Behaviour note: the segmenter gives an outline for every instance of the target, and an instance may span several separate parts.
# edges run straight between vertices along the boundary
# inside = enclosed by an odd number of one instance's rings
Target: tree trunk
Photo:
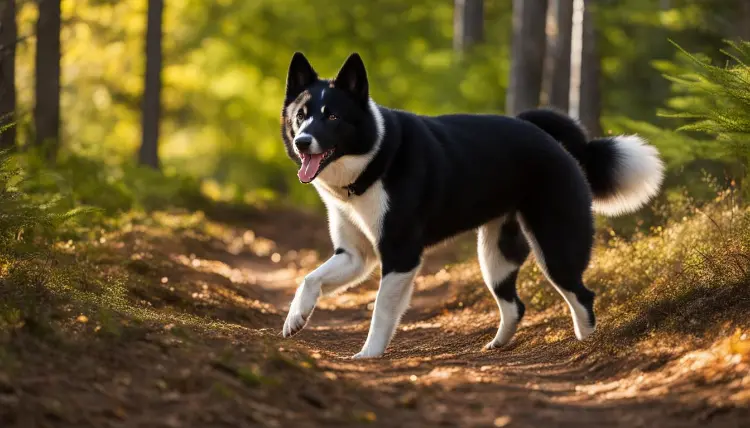
[[[553,0],[550,4],[550,11],[553,17],[553,27],[548,39],[547,49],[548,59],[548,75],[545,81],[547,85],[545,91],[548,95],[548,104],[567,112],[569,107],[571,68],[571,49],[573,0]]]
[[[60,112],[60,61],[61,57],[60,38],[61,12],[61,0],[38,0],[39,12],[36,28],[37,42],[35,66],[36,71],[35,88],[36,102],[34,110],[34,114],[36,137],[36,144],[45,154],[48,160],[55,160],[59,146]]]
[[[469,51],[475,45],[482,42],[484,37],[484,0],[454,0],[454,29],[453,44],[454,50],[457,54],[462,55]]]
[[[508,90],[506,100],[506,114],[515,115],[526,109],[538,107],[539,104],[544,64],[545,42],[545,27],[547,4],[547,0],[513,0],[513,30],[511,52],[511,66]]]
[[[750,42],[750,0],[739,0],[738,22],[737,27],[738,27],[737,34],[738,38],[745,41]]]
[[[142,142],[139,152],[139,163],[159,170],[158,144],[159,136],[161,87],[162,51],[162,32],[163,0],[149,0],[148,7],[146,42],[145,46],[146,56],[146,66],[144,92],[142,110]]]
[[[591,7],[594,1],[590,0],[584,0],[581,64],[580,99],[580,121],[587,129],[591,137],[601,136],[603,134],[600,122],[601,106],[600,73],[601,67],[597,43],[598,33]]]
[[[0,149],[12,149],[16,147],[16,129],[14,124],[16,107],[15,72],[15,52],[17,36],[16,13],[15,0],[3,0],[0,4]]]

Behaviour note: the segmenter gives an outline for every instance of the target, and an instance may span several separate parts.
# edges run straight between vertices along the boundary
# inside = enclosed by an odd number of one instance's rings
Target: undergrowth
[[[676,45],[680,51],[689,61],[689,69],[678,75],[669,75],[665,76],[675,84],[675,88],[684,95],[672,101],[670,106],[679,111],[675,113],[663,112],[663,116],[690,120],[677,130],[701,132],[714,136],[721,142],[728,143],[732,149],[733,154],[748,160],[750,129],[750,119],[747,114],[750,108],[750,41],[727,41],[728,49],[722,49],[721,53],[726,56],[727,65],[723,67],[714,65],[703,55],[694,55]]]
[[[159,171],[132,163],[123,163],[119,162],[107,163],[101,160],[70,153],[60,157],[52,167],[43,158],[32,153],[17,157],[26,177],[25,191],[31,194],[52,194],[59,195],[59,204],[68,208],[84,205],[97,207],[104,216],[110,217],[133,210],[148,211],[173,207],[196,209],[206,206],[209,202],[202,192],[200,180],[177,173]]]
[[[123,268],[108,266],[124,262],[104,246],[107,234],[113,231],[132,229],[137,224],[151,221],[154,216],[146,211],[160,207],[199,204],[204,202],[195,183],[174,177],[165,177],[156,172],[128,165],[110,166],[71,155],[52,168],[32,153],[13,154],[0,152],[0,331],[0,341],[7,341],[25,331],[33,337],[56,341],[65,335],[57,334],[77,324],[89,324],[101,337],[121,335],[124,324],[133,325],[141,322],[178,320],[184,324],[207,324],[185,314],[158,315],[147,305],[137,305],[129,290],[143,279]]]
[[[738,204],[738,188],[717,190],[714,202],[700,206],[682,207],[683,216],[671,218],[664,226],[657,226],[628,237],[619,236],[613,230],[595,246],[591,262],[584,276],[584,283],[597,293],[596,311],[607,320],[601,336],[603,342],[620,345],[624,342],[636,342],[655,332],[677,332],[701,337],[708,330],[724,322],[733,322],[743,328],[750,328],[750,318],[743,316],[750,307],[750,208]],[[524,266],[519,277],[520,296],[538,311],[562,304],[562,299],[548,283],[534,262],[532,257]],[[559,313],[560,317],[568,317],[567,308]]]
[[[7,151],[0,153],[0,203],[2,207],[0,214],[0,271],[2,282],[0,290],[0,332],[24,325],[30,329],[44,330],[42,319],[47,317],[46,312],[51,303],[49,297],[48,287],[67,275],[55,266],[52,244],[57,233],[74,220],[90,211],[84,208],[66,209],[59,204],[59,199],[48,195],[33,195],[23,191],[26,184],[24,175],[12,156]]]

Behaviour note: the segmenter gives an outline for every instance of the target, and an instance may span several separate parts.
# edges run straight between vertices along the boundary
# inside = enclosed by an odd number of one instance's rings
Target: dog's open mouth
[[[308,183],[312,181],[320,171],[322,163],[330,157],[334,152],[334,147],[322,153],[314,154],[304,153],[300,153],[302,164],[298,172],[298,176],[301,182]]]

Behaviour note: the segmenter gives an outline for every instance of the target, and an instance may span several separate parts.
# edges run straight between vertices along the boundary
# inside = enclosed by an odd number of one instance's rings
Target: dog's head
[[[372,112],[367,75],[363,61],[357,53],[351,54],[345,62],[334,79],[320,79],[310,63],[302,53],[298,52],[293,55],[288,71],[284,104],[281,115],[281,131],[288,156],[299,165],[298,178],[303,183],[310,183],[327,167],[338,162],[344,162],[347,157],[367,154],[372,148],[374,140],[373,136],[377,131]]]

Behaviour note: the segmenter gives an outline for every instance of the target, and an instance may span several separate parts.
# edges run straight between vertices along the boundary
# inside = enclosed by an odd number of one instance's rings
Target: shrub
[[[727,58],[727,65],[723,67],[713,65],[705,56],[691,54],[675,44],[687,59],[687,64],[682,67],[674,67],[664,76],[673,82],[673,91],[678,95],[669,101],[670,110],[661,112],[661,116],[684,119],[685,123],[677,130],[707,134],[722,143],[728,155],[740,159],[746,169],[750,156],[750,65],[750,42],[743,41],[739,42],[727,41],[729,48],[721,51]]]

